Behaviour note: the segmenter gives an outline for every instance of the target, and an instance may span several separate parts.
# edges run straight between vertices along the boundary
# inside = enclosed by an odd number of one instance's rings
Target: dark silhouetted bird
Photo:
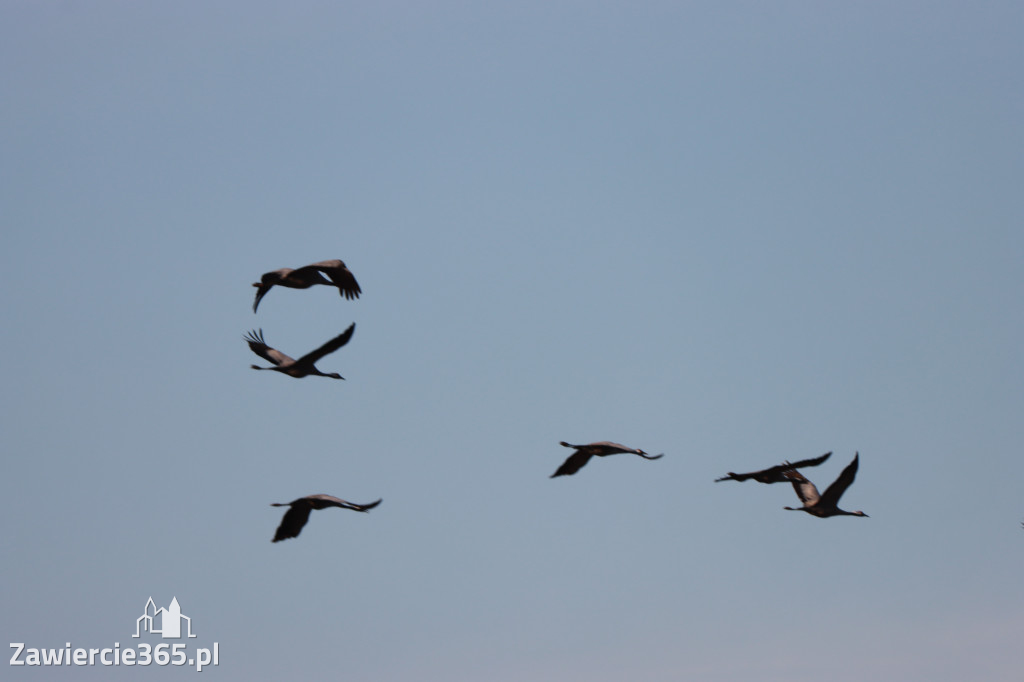
[[[785,477],[791,481],[796,493],[804,505],[799,508],[783,507],[787,510],[800,510],[821,518],[842,515],[847,515],[867,517],[868,515],[861,511],[850,512],[838,508],[839,500],[846,490],[854,481],[859,465],[859,452],[852,461],[826,490],[821,496],[814,485],[796,470],[785,471]]]
[[[261,300],[274,285],[300,289],[305,289],[318,284],[338,287],[341,296],[349,300],[358,298],[361,290],[355,278],[342,261],[335,259],[316,263],[296,269],[284,268],[263,274],[260,282],[252,284],[258,288],[253,306],[254,314]]]
[[[316,494],[300,498],[288,503],[271,503],[276,507],[287,506],[291,508],[285,513],[272,541],[276,542],[287,539],[297,537],[307,522],[311,511],[323,509],[330,507],[337,507],[362,512],[366,512],[374,508],[381,503],[382,499],[364,505],[356,504],[325,494]]]
[[[751,479],[765,484],[791,482],[783,474],[789,470],[820,465],[830,457],[833,452],[829,452],[817,458],[802,460],[795,463],[789,462],[756,472],[737,474],[730,471],[726,476],[716,479],[716,482],[728,480],[743,481]]]
[[[559,445],[576,449],[566,460],[551,477],[555,477],[574,474],[580,469],[594,456],[600,457],[622,453],[635,454],[646,459],[653,460],[661,458],[663,454],[651,456],[642,450],[627,447],[616,443],[605,441],[581,445],[573,445],[563,441]]]
[[[267,345],[263,339],[262,328],[258,331],[250,331],[248,335],[244,337],[252,351],[259,356],[275,365],[271,367],[262,367],[251,364],[252,369],[277,371],[296,378],[300,378],[311,375],[328,377],[338,379],[345,378],[336,373],[324,373],[317,369],[314,365],[318,360],[347,344],[354,333],[355,322],[346,331],[327,342],[317,349],[303,356],[296,360]]]

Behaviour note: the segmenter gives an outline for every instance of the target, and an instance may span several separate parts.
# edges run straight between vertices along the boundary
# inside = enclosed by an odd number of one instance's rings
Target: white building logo
[[[183,615],[176,597],[172,598],[170,605],[166,608],[157,609],[151,596],[146,603],[143,615],[137,619],[136,632],[132,638],[140,638],[142,630],[154,634],[161,634],[162,638],[178,639],[182,637],[182,620],[186,623],[187,638],[193,638],[197,636],[191,632],[191,619],[187,616]],[[156,626],[159,620],[159,627]]]

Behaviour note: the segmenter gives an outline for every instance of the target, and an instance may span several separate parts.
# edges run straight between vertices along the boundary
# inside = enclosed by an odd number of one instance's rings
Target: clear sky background
[[[150,2],[7,2],[0,3],[0,198],[4,375],[0,387],[5,518],[0,609],[4,641],[35,647],[127,647],[147,597],[164,607],[176,596],[199,637],[190,646],[220,645],[219,680],[316,679],[399,681],[707,680],[712,681],[1021,680],[1024,621],[1024,372],[1020,358],[1024,326],[1024,5],[1018,2]],[[859,451],[860,473],[841,504],[871,517],[818,519],[781,510],[798,502],[790,486],[712,481],[725,474],[831,452],[832,460],[805,473],[823,489]],[[264,271],[341,257],[365,291],[352,303],[328,289],[270,291],[254,316],[252,284]],[[318,364],[347,381],[253,372],[243,333],[262,327],[268,343],[297,358],[355,322],[353,342]],[[368,514],[320,510],[297,540],[270,544],[282,511],[267,505],[319,492],[382,505]],[[558,442],[617,441],[666,456],[653,463],[626,455],[594,461],[573,477],[548,478],[569,453]],[[172,669],[98,668],[60,671],[68,679],[146,679],[193,673]],[[54,670],[6,667],[4,679],[56,679]]]

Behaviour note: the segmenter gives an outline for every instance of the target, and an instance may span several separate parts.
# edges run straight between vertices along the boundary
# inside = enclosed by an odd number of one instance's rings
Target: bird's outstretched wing
[[[782,466],[784,470],[789,469],[796,469],[814,466],[817,466],[823,463],[832,455],[831,450],[821,456],[814,458],[799,461],[795,463],[789,463],[788,461]]]
[[[574,474],[582,468],[591,458],[593,454],[590,450],[584,449],[579,449],[565,460],[565,461],[556,471],[550,478],[566,475],[570,475]]]
[[[343,333],[335,337],[316,349],[299,358],[297,364],[311,365],[315,364],[319,359],[335,351],[348,343],[354,333],[355,323],[352,323]]]
[[[343,261],[336,259],[317,263],[310,266],[317,269],[328,277],[334,285],[338,287],[340,294],[348,300],[357,299],[361,293],[361,289],[358,284],[353,274],[346,266]]]
[[[287,539],[297,537],[308,520],[312,508],[307,504],[293,504],[284,515],[272,541],[276,542]]]
[[[325,503],[325,506],[334,506],[361,512],[367,512],[376,507],[382,502],[382,498],[367,504],[361,504],[353,503],[333,496],[322,494],[309,496],[309,498],[321,500]]]
[[[818,503],[820,497],[816,487],[798,471],[794,469],[785,471],[783,475],[792,483],[795,491],[804,506],[812,506]]]
[[[583,445],[578,445],[574,446],[563,443],[566,446],[586,449],[590,451],[594,454],[603,456],[615,454],[635,454],[647,459],[659,459],[664,453],[656,455],[650,455],[642,450],[626,446],[618,443],[607,441],[601,441]]]
[[[785,482],[787,480],[783,475],[784,471],[819,465],[824,462],[831,456],[832,452],[828,452],[821,456],[792,463],[788,462],[759,471],[740,474],[729,472],[726,476],[716,479],[715,482],[727,480],[743,481],[753,479],[765,483]]]
[[[264,282],[257,285],[257,290],[253,306],[253,312],[256,313],[261,300],[273,286],[273,283]]]
[[[859,453],[857,453],[851,463],[843,470],[839,476],[826,490],[822,496],[824,503],[830,506],[834,506],[838,505],[839,500],[846,490],[854,481],[859,465]]]
[[[285,354],[267,345],[263,338],[262,328],[258,331],[252,330],[244,337],[252,351],[259,356],[277,366],[294,363],[293,359]]]

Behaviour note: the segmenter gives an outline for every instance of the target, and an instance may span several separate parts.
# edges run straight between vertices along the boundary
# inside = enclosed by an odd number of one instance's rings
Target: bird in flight
[[[740,474],[729,472],[726,476],[716,479],[716,482],[728,480],[743,481],[750,479],[767,484],[791,481],[783,475],[789,470],[820,465],[830,457],[833,452],[829,452],[817,458],[802,460],[795,463],[789,462],[759,471]]]
[[[550,478],[566,475],[572,475],[580,469],[594,456],[602,457],[622,453],[635,454],[646,459],[653,460],[661,458],[664,454],[650,455],[642,450],[627,447],[616,443],[605,441],[581,445],[574,445],[563,441],[559,444],[569,448],[573,448],[577,451],[569,456],[566,460]]]
[[[336,259],[316,263],[295,269],[284,268],[262,274],[261,281],[251,285],[257,288],[253,309],[255,313],[261,300],[274,285],[298,289],[305,289],[318,284],[338,287],[341,296],[349,300],[358,298],[361,290],[354,276],[342,261]]]
[[[800,473],[794,469],[786,471],[784,475],[793,485],[795,491],[803,504],[800,508],[783,507],[787,510],[800,510],[821,518],[842,515],[868,517],[863,511],[845,511],[838,507],[839,500],[846,490],[854,481],[859,465],[859,453],[857,453],[851,463],[846,467],[835,481],[820,496],[816,487]]]
[[[267,345],[264,340],[262,330],[256,331],[251,331],[244,337],[252,351],[259,356],[272,363],[273,367],[262,367],[255,365],[250,365],[255,370],[273,370],[297,378],[313,375],[341,379],[345,379],[337,373],[324,373],[317,369],[314,363],[323,357],[335,351],[348,343],[354,332],[355,322],[347,330],[327,342],[315,350],[310,352],[296,360]]]
[[[339,498],[324,494],[316,494],[300,498],[288,503],[272,503],[271,506],[279,507],[284,506],[290,507],[283,517],[276,531],[272,543],[287,539],[297,537],[307,522],[311,511],[323,509],[330,507],[337,507],[362,512],[367,512],[381,503],[382,499],[363,505],[348,502]]]

